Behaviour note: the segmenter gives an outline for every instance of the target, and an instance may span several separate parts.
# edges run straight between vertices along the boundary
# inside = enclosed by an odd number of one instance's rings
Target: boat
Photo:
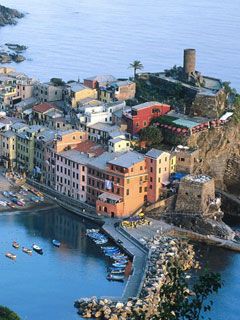
[[[4,197],[10,198],[9,197],[9,192],[5,191],[2,192],[2,193]]]
[[[111,266],[111,267],[108,268],[109,271],[123,271],[126,269],[124,268]]]
[[[116,247],[112,246],[108,246],[104,247],[101,247],[102,250],[120,250]]]
[[[0,205],[6,207],[7,206],[7,202],[2,200],[0,200]]]
[[[125,273],[125,269],[121,269],[117,270],[111,270],[110,274],[124,274]]]
[[[125,268],[127,263],[125,263],[123,264],[119,263],[116,262],[112,264],[112,266],[121,268]]]
[[[119,281],[123,282],[124,280],[124,276],[122,275],[116,275],[108,274],[107,277],[108,280],[111,281]]]
[[[16,206],[11,202],[7,202],[7,205],[11,208],[16,208]]]
[[[8,252],[4,255],[8,258],[14,260],[16,259],[16,255],[9,252]]]
[[[53,245],[56,247],[60,247],[61,243],[60,241],[53,239],[55,240],[52,240]]]
[[[129,263],[128,262],[128,260],[115,260],[114,263],[125,264]]]
[[[32,250],[28,248],[24,247],[23,246],[22,251],[27,254],[32,255]]]
[[[111,258],[114,260],[127,259],[129,258],[125,255],[123,254],[120,255],[113,255]]]
[[[43,252],[42,248],[34,244],[33,243],[32,249],[33,247],[33,250],[39,254],[43,254]]]
[[[94,240],[94,241],[96,244],[101,245],[106,243],[109,241],[106,239],[102,239],[98,240]]]
[[[12,245],[15,249],[19,249],[20,246],[19,243],[18,243],[15,241],[13,241]]]

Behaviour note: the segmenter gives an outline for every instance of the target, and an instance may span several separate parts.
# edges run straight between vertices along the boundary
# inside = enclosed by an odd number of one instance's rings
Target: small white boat
[[[33,247],[33,250],[39,254],[43,254],[43,252],[42,248],[34,244],[33,243],[32,249]]]
[[[32,255],[32,250],[28,248],[24,247],[22,249],[23,252],[29,255]]]
[[[4,255],[8,258],[14,260],[16,259],[16,255],[9,252],[8,252]]]

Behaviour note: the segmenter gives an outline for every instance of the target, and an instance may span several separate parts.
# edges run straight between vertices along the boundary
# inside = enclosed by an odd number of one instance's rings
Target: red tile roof
[[[32,110],[36,112],[44,113],[54,108],[55,110],[56,108],[57,107],[53,104],[49,103],[43,103],[39,104],[33,107]]]
[[[94,156],[98,156],[105,152],[104,148],[100,145],[97,144],[92,141],[88,140],[86,140],[77,145],[77,146],[73,149],[81,152],[93,154]]]

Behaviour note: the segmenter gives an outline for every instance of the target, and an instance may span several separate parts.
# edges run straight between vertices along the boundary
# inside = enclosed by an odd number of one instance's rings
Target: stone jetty
[[[198,265],[195,260],[195,253],[192,246],[185,241],[172,237],[157,235],[148,241],[147,245],[150,251],[143,285],[139,296],[130,298],[126,301],[114,301],[110,299],[99,299],[96,297],[79,299],[75,302],[75,306],[82,317],[88,318],[116,320],[139,319],[141,315],[145,315],[145,319],[151,319],[153,315],[157,315],[158,311],[157,308],[161,299],[160,292],[162,285],[169,281],[169,277],[167,275],[167,264],[174,259],[178,261],[178,263],[186,272],[191,269],[198,267]]]

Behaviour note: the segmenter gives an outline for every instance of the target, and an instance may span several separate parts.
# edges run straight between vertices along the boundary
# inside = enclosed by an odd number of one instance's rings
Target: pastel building
[[[76,150],[69,150],[56,154],[56,184],[55,189],[60,192],[73,198],[84,202],[86,201],[87,183],[87,163],[89,162],[89,158],[87,154],[82,154]]]
[[[79,82],[71,82],[67,84],[65,92],[65,99],[73,108],[77,107],[81,100],[88,98],[97,98],[97,91],[84,85]]]
[[[61,86],[57,86],[50,82],[48,83],[36,83],[34,87],[34,96],[43,102],[51,102],[58,101],[62,100],[63,96],[63,87]]]
[[[151,123],[152,120],[161,116],[169,112],[171,108],[169,105],[160,103],[155,101],[151,101],[151,102],[142,103],[132,107],[131,109],[125,110],[124,109],[123,115],[123,119],[125,120],[127,124],[128,132],[132,134],[133,135],[138,134],[141,129],[148,127]]]
[[[131,145],[129,140],[126,140],[118,137],[116,138],[110,139],[108,142],[108,151],[111,152],[122,152],[130,150]]]
[[[97,213],[113,217],[121,217],[128,216],[137,211],[144,203],[147,199],[147,179],[148,179],[146,166],[144,156],[134,151],[129,151],[122,153],[112,153],[106,152],[89,163],[88,168],[87,195],[87,201],[89,204],[96,205]]]
[[[169,182],[170,175],[171,169],[171,157],[170,153],[156,149],[152,149],[145,155],[146,159],[146,163],[148,172],[148,191],[147,198],[149,202],[153,203],[159,200],[160,195],[163,193],[164,188]]]
[[[0,147],[1,159],[3,160],[4,166],[7,169],[12,170],[15,168],[16,164],[16,135],[13,131],[10,130],[0,133]]]

